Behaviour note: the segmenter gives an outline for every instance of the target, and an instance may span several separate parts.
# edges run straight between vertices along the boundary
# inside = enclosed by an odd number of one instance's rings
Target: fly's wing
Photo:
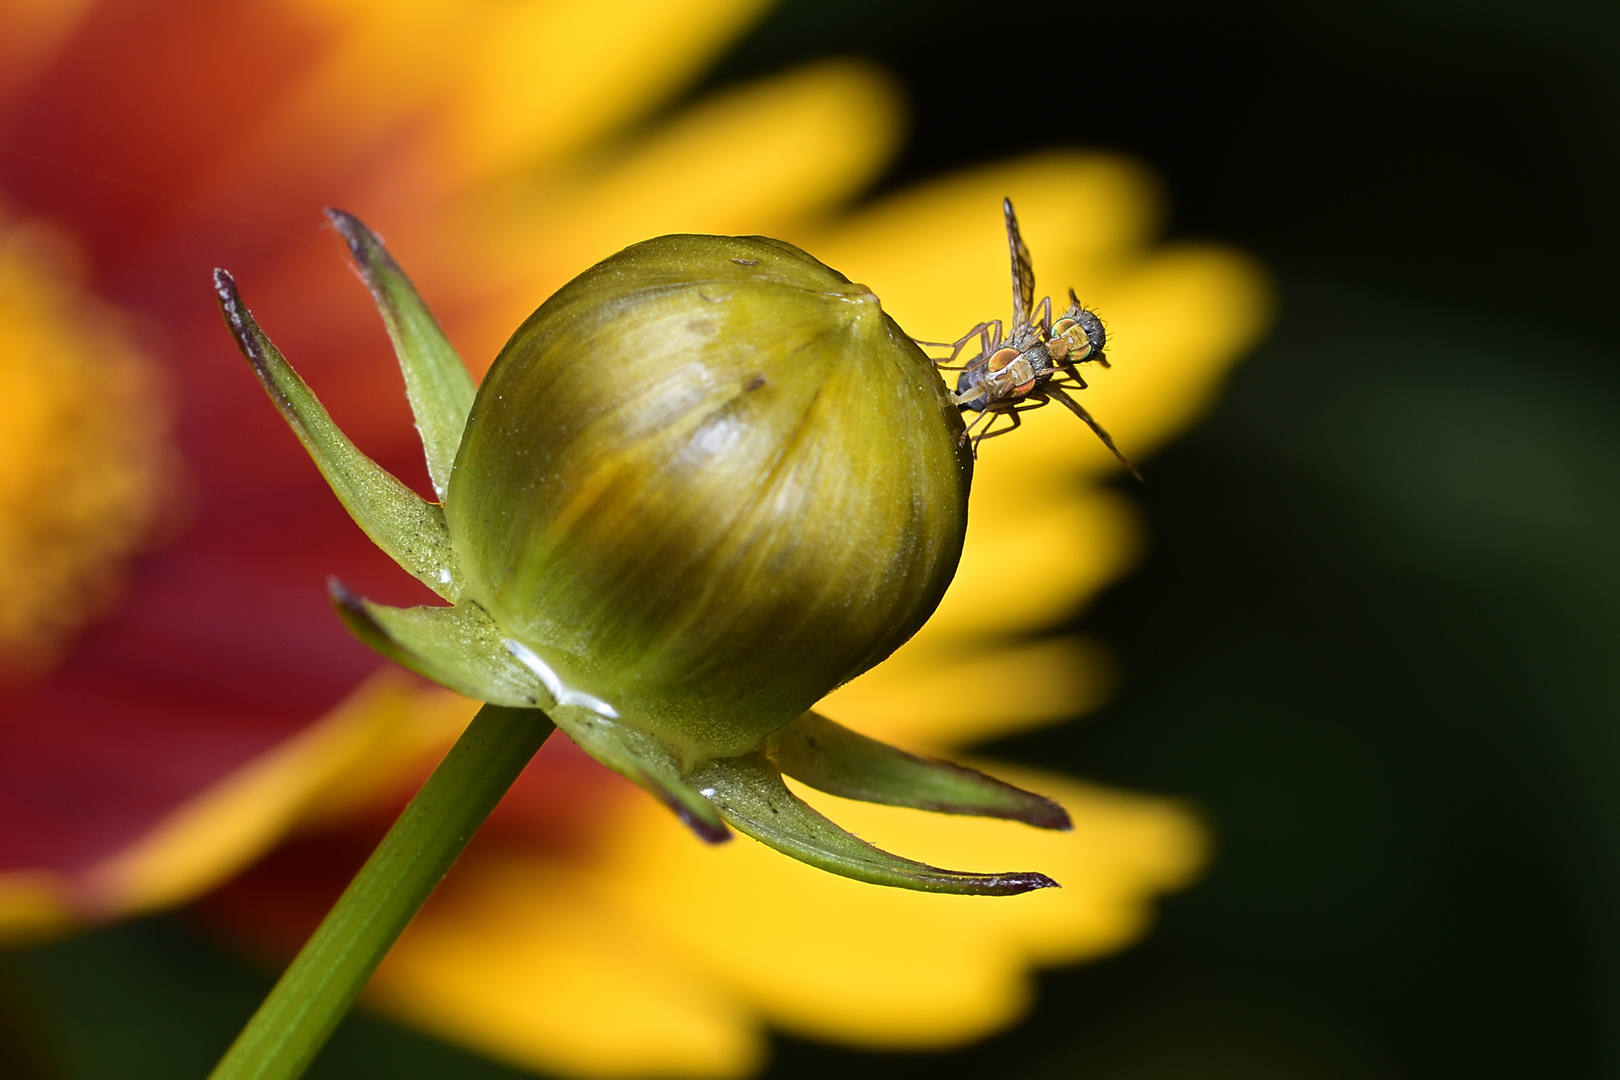
[[[1013,207],[1009,198],[1004,198],[1004,213],[1010,253],[1014,305],[1013,337],[1030,326],[1035,285],[1031,255],[1021,236]]]

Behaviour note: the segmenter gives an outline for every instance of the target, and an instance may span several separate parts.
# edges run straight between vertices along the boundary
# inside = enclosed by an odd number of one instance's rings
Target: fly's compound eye
[[[1053,325],[1048,344],[1049,351],[1054,360],[1071,364],[1086,360],[1093,349],[1083,327],[1075,318],[1075,309],[1071,309]]]
[[[1076,329],[1077,324],[1073,318],[1062,317],[1053,325],[1048,343],[1048,351],[1052,359],[1060,363],[1076,361],[1083,358],[1086,351],[1084,341]],[[1070,356],[1078,351],[1079,355]]]
[[[1002,348],[992,355],[988,363],[988,370],[992,372],[998,372],[1004,369],[1021,355],[1019,350],[1012,348]]]

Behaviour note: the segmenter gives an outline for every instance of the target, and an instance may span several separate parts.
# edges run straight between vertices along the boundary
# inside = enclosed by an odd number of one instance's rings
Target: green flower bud
[[[872,293],[783,242],[757,237],[667,236],[636,245],[589,270],[549,299],[513,336],[477,391],[430,313],[374,235],[350,215],[330,211],[375,297],[398,353],[438,503],[424,501],[350,443],[252,318],[224,270],[214,276],[223,311],[242,351],[345,507],[371,539],[450,605],[397,609],[361,599],[334,582],[333,599],[352,631],[382,654],[463,694],[506,707],[539,708],[595,758],[655,793],[705,840],[725,839],[728,824],[802,861],[864,881],[932,891],[1005,895],[1054,884],[1042,875],[953,872],[888,854],[838,828],[786,788],[783,775],[846,798],[1067,828],[1060,806],[969,769],[916,757],[847,730],[808,709],[822,696],[885,657],[916,631],[940,600],[961,556],[972,462],[959,412],[931,362],[885,313]]]
[[[971,464],[959,415],[927,357],[884,312],[873,294],[788,244],[759,238],[667,236],[636,245],[583,273],[544,304],[510,339],[480,387],[450,483],[444,511],[470,596],[565,685],[607,703],[620,717],[672,743],[688,762],[749,752],[835,687],[871,667],[911,636],[938,604],[962,552]]]

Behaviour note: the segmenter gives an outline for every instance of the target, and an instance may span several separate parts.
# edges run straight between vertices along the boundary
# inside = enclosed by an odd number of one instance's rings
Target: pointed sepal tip
[[[1066,831],[1072,827],[1068,812],[1055,801],[961,765],[915,755],[849,729],[813,711],[805,713],[772,736],[766,751],[783,773],[819,790],[848,799],[944,813],[1019,821],[1038,828]]]
[[[712,760],[696,768],[687,779],[713,801],[729,825],[780,852],[822,870],[871,884],[944,894],[994,896],[1014,895],[1058,885],[1051,877],[1035,872],[974,873],[943,868],[894,855],[849,833],[811,807],[785,785],[779,769],[762,753]]]

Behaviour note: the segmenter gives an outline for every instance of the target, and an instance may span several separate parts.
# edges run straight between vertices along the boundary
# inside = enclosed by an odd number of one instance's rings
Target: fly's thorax
[[[608,702],[627,721],[655,732],[691,758],[746,752],[836,686],[880,660],[913,633],[937,604],[960,556],[971,460],[960,444],[960,417],[923,353],[883,312],[875,296],[786,243],[755,238],[676,236],[638,244],[586,272],[541,307],[506,345],[479,390],[451,480],[444,510],[472,597],[489,610],[505,632],[545,661],[565,684]]]
[[[999,349],[988,357],[969,364],[958,377],[956,399],[960,407],[981,411],[991,405],[1019,398],[1032,392],[1049,379],[1056,367],[1046,344],[1032,331],[1013,339],[1013,343]]]
[[[1025,350],[1020,358],[1026,365],[1026,372],[1029,378],[1045,381],[1056,368],[1047,342],[1037,341]]]

